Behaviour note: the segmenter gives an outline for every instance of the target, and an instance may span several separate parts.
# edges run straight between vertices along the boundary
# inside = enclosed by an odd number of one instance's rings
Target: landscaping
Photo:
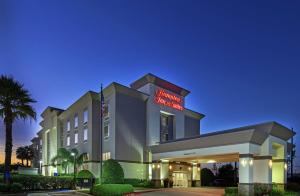
[[[91,188],[91,194],[95,195],[96,196],[104,196],[102,195],[109,196],[121,196],[125,194],[132,193],[134,190],[132,185],[126,184],[105,184],[99,185],[101,184],[97,185],[96,185]]]
[[[72,177],[68,176],[52,176],[30,175],[26,175],[12,174],[11,178],[12,184],[5,184],[3,180],[3,175],[0,175],[0,192],[18,192],[27,191],[46,190],[66,189],[70,189],[74,188],[74,182]]]
[[[271,189],[264,185],[259,184],[255,184],[254,189],[254,195],[256,196],[260,196],[264,195],[269,196],[267,195],[274,196],[295,196],[300,195],[296,192],[290,191],[286,191],[276,188],[276,186]],[[240,193],[240,195],[238,192],[238,188],[236,187],[226,187],[225,190],[225,196],[233,196],[244,195]]]

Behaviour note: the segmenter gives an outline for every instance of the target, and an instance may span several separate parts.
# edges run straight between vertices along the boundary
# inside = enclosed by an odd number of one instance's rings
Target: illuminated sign
[[[181,97],[174,95],[173,95],[169,93],[164,90],[160,89],[158,89],[155,94],[154,101],[159,104],[163,105],[179,110],[183,110],[183,101]]]

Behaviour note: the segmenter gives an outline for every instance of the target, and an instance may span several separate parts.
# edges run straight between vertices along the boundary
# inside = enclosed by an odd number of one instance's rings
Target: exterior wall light
[[[188,170],[191,171],[191,167],[188,167]]]
[[[244,168],[247,164],[247,162],[244,158],[241,162],[242,166],[244,166]]]
[[[272,160],[269,160],[269,167],[272,168]]]
[[[158,170],[160,168],[160,164],[158,164],[157,166]]]
[[[171,166],[170,164],[169,169],[172,170],[172,165]]]
[[[155,169],[155,164],[154,165],[153,163],[152,168]]]
[[[287,170],[288,166],[287,168],[287,163],[284,164],[284,169]]]
[[[200,171],[200,167],[198,167],[197,170]]]
[[[253,164],[253,160],[250,160],[249,165],[252,166]]]

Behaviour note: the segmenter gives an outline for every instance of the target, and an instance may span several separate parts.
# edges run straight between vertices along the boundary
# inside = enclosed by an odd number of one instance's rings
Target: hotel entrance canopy
[[[292,137],[295,133],[289,129],[275,122],[269,122],[260,124],[242,127],[228,130],[210,133],[201,135],[197,137],[181,139],[163,143],[156,145],[150,147],[153,155],[153,160],[167,159],[174,158],[186,158],[200,156],[207,156],[225,154],[225,155],[240,154],[247,154],[260,155],[261,153],[265,154],[264,153],[261,148],[268,138],[272,138],[280,143],[284,143]],[[274,155],[274,151],[273,154],[270,150],[270,154],[268,153],[264,155]],[[234,159],[238,157],[230,156]]]

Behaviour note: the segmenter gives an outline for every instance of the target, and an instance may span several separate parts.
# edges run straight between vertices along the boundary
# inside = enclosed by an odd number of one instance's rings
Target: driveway
[[[173,188],[171,189],[161,189],[158,191],[150,192],[141,194],[141,196],[184,196],[182,195],[187,196],[220,196],[224,195],[224,189],[222,188]]]

